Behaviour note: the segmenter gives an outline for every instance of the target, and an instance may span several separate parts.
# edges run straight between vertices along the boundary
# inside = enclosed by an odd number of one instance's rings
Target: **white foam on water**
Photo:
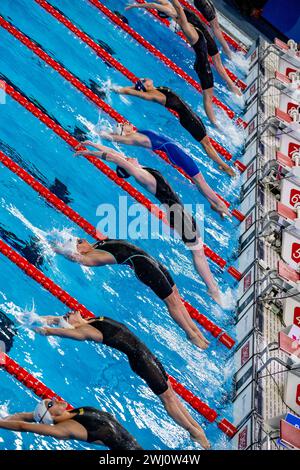
[[[45,257],[50,261],[53,260],[54,256],[53,250],[47,238],[49,234],[43,230],[42,230],[35,226],[14,206],[11,204],[6,206],[8,212],[9,212],[18,219],[34,234],[37,239],[42,252],[41,254]]]

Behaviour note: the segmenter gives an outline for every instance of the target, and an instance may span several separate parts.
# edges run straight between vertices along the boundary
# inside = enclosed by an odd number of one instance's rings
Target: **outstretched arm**
[[[188,40],[191,45],[194,45],[197,41],[199,37],[199,36],[194,26],[188,22],[187,18],[183,9],[179,1],[180,0],[170,0],[173,5],[175,9],[178,16],[177,21],[182,29]]]

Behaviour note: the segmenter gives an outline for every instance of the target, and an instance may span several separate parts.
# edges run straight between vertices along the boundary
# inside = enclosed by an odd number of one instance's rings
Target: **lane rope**
[[[170,59],[163,54],[143,37],[133,29],[118,16],[110,10],[98,0],[90,0],[88,1],[110,20],[133,38],[147,50],[160,60],[184,80],[195,88],[198,92],[202,93],[202,89],[199,83],[185,72],[184,70],[177,65]],[[237,125],[246,128],[248,124],[241,118],[236,116],[236,114],[226,105],[214,96],[212,102],[225,112],[229,118],[234,120]],[[39,3],[45,3],[44,0],[35,0]]]
[[[240,79],[239,79],[237,75],[224,66],[225,69],[227,74],[232,81],[243,91],[247,88],[247,84]],[[155,9],[145,9],[144,11],[148,12],[149,13],[156,18],[159,22],[163,24],[168,28],[170,28],[170,21],[166,18],[161,17]],[[183,32],[181,31],[177,31],[176,34],[178,36],[186,43],[189,44]],[[144,4],[144,0],[135,0],[137,3]],[[210,63],[214,65],[211,57],[209,57],[209,59]]]
[[[2,240],[0,238],[0,252],[4,255],[30,277],[43,287],[50,293],[69,308],[73,310],[78,310],[84,318],[89,318],[96,316],[82,304],[81,304],[64,290],[14,250]],[[187,389],[173,377],[168,376],[174,389],[181,397],[210,422],[214,422],[218,416],[217,412],[211,408]],[[43,390],[43,384],[25,371],[24,369],[20,368],[20,375],[26,386],[34,391],[39,389],[39,393],[52,393],[51,389]],[[218,422],[218,427],[226,434],[235,432],[235,427],[225,419]],[[8,361],[8,368],[10,362],[12,371],[16,369],[18,375],[18,364]],[[6,366],[4,355],[4,360],[0,361],[0,364],[10,373]],[[1,356],[3,359],[3,352]]]
[[[82,217],[75,211],[44,186],[25,170],[8,156],[1,151],[0,152],[0,161],[3,165],[27,184],[55,208],[66,216],[96,240],[102,240],[107,238],[92,226],[87,220]],[[212,333],[216,339],[218,333],[223,334],[223,330],[191,306],[189,310],[193,310],[191,317],[196,320],[199,324]],[[222,339],[228,347],[234,344],[234,341],[227,335]]]
[[[36,54],[40,58],[55,70],[64,78],[88,98],[117,122],[122,123],[126,122],[126,119],[100,98],[89,88],[64,67],[50,56],[27,36],[6,20],[0,15],[0,25],[14,37]],[[194,184],[194,182],[183,170],[172,163],[169,159],[166,153],[158,150],[154,152],[167,163],[168,163]],[[234,208],[231,213],[235,217],[241,222],[245,217],[241,212]],[[223,197],[218,194],[217,195],[229,208],[230,204]]]

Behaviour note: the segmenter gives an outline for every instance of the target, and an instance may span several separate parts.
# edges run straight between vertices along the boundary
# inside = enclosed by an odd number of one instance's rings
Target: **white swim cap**
[[[43,401],[39,402],[34,411],[34,419],[36,423],[41,423],[50,425],[54,423],[53,419],[45,404],[45,400],[41,400]]]

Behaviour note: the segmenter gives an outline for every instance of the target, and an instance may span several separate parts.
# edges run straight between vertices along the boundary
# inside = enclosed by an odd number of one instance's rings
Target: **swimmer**
[[[90,145],[101,151],[92,152],[87,150],[77,152],[77,155],[87,154],[96,156],[116,164],[117,166],[117,173],[120,177],[125,178],[131,176],[148,191],[156,197],[166,208],[167,217],[171,227],[173,228],[180,234],[183,241],[190,249],[192,255],[195,268],[204,281],[207,286],[209,295],[221,306],[221,300],[218,286],[214,279],[209,267],[205,254],[202,240],[198,232],[196,222],[192,216],[185,210],[183,205],[179,198],[158,170],[150,168],[142,167],[136,159],[132,158],[128,158],[108,147],[103,146],[86,141],[83,145]]]
[[[94,267],[98,267],[117,264],[130,266],[134,271],[137,278],[151,289],[166,305],[171,316],[174,320],[185,332],[189,340],[198,347],[202,349],[207,349],[209,343],[201,332],[193,322],[184,305],[174,282],[166,268],[147,253],[134,245],[124,240],[105,239],[92,244],[84,239],[73,237],[68,243],[62,244],[57,244],[54,248],[55,252],[61,254],[70,260],[85,266]]]
[[[135,96],[145,100],[154,102],[163,106],[173,111],[178,114],[180,123],[202,146],[210,158],[218,164],[220,168],[230,176],[235,176],[234,170],[221,159],[213,147],[207,134],[206,129],[202,121],[182,99],[169,88],[160,86],[159,87],[155,87],[152,80],[148,78],[142,78],[133,86],[117,88],[113,89],[116,93],[121,94]]]
[[[200,426],[191,416],[188,411],[178,398],[174,391],[166,373],[162,365],[141,340],[136,336],[124,325],[110,318],[104,317],[85,319],[81,316],[80,312],[72,311],[61,317],[41,317],[46,320],[48,325],[58,325],[58,327],[44,327],[36,329],[37,332],[46,336],[55,336],[72,339],[80,341],[92,341],[97,343],[101,343],[124,353],[128,358],[131,369],[140,377],[145,381],[154,394],[158,396],[167,412],[176,423],[189,432],[191,439],[199,443],[205,448],[211,447],[204,432]],[[68,322],[67,328],[61,327],[61,321]]]
[[[200,192],[207,198],[211,205],[211,208],[217,212],[223,217],[228,214],[228,209],[226,206],[206,182],[197,165],[190,155],[178,144],[169,137],[151,130],[137,130],[129,123],[118,124],[113,133],[103,131],[98,134],[104,139],[110,141],[129,145],[138,146],[155,151],[157,150],[165,152],[172,163],[183,170],[193,181]],[[85,141],[81,145],[89,145],[98,149],[99,146],[90,141]]]
[[[111,450],[142,450],[142,448],[133,437],[111,414],[92,407],[83,407],[67,410],[67,402],[53,398],[40,401],[33,412],[23,412],[8,416],[4,419],[0,419],[0,428],[17,432],[27,432],[44,436],[49,436],[61,440],[77,440],[95,444],[107,447]]]
[[[229,89],[238,96],[242,95],[241,90],[236,86],[227,73],[225,69],[215,40],[206,26],[193,11],[185,7],[183,7],[184,12],[188,22],[192,25],[204,35],[207,45],[208,54],[211,58],[218,73],[226,83]],[[127,6],[126,10],[137,8],[156,9],[158,13],[162,13],[164,18],[171,18],[170,28],[175,29],[175,33],[180,27],[178,23],[177,24],[178,15],[177,11],[169,0],[158,0],[159,3],[150,3],[136,4]],[[226,40],[225,42],[227,46]]]
[[[198,10],[210,24],[216,38],[217,38],[221,45],[225,54],[227,55],[229,59],[232,59],[232,53],[222,33],[218,19],[215,8],[213,4],[212,0],[194,0],[194,5]]]

